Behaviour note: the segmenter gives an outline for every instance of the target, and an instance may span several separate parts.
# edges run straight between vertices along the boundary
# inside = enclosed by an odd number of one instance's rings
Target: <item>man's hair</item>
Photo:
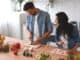
[[[34,6],[33,2],[29,2],[25,3],[23,10],[24,10],[24,11],[29,9],[34,8]]]

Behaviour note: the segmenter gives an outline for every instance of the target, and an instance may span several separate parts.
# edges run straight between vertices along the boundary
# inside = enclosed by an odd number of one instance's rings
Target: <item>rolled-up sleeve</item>
[[[26,27],[29,31],[29,20],[28,22],[29,18],[27,15],[26,23]]]
[[[46,19],[46,21],[47,31],[51,31],[52,32],[53,31],[53,27],[51,21],[49,14],[47,14]]]
[[[76,25],[73,30],[73,33],[75,40],[79,45],[80,47],[80,39],[78,29]]]
[[[56,37],[55,38],[56,42],[58,42],[62,39],[60,39],[60,36],[56,31]]]

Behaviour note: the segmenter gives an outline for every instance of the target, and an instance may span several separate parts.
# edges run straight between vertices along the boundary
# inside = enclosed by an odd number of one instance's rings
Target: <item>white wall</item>
[[[0,5],[0,34],[2,34],[12,37],[21,39],[20,38],[20,30],[19,17],[19,13],[13,12],[11,8],[11,0],[1,0]]]
[[[55,15],[56,13],[62,11],[66,12],[68,15],[70,20],[73,21],[73,20],[76,21],[80,21],[80,0],[54,0],[53,8],[50,8],[49,10],[51,17],[51,18],[54,23]]]
[[[11,12],[10,9],[10,1],[8,0],[1,0],[0,3],[0,34],[8,35],[8,30],[7,26],[8,18],[10,14],[9,12]]]
[[[11,12],[11,15],[8,16],[10,16],[8,20],[8,24],[7,22],[8,26],[8,33],[10,37],[12,37],[16,38],[21,39],[20,32],[20,22],[19,17],[20,13],[18,12]]]

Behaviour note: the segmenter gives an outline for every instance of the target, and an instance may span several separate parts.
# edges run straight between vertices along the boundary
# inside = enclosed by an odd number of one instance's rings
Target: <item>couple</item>
[[[29,40],[30,38],[32,42],[32,44],[36,45],[34,44],[46,44],[47,41],[48,43],[48,39],[47,39],[50,35],[51,34],[53,29],[52,26],[52,25],[49,14],[48,13],[43,11],[36,8],[32,2],[27,2],[24,6],[23,11],[24,9],[24,11],[29,13],[29,16],[27,16],[26,25],[27,30],[30,34]],[[56,45],[57,43],[58,47],[63,48],[64,46],[65,44],[66,46],[66,48],[71,49],[76,47],[77,45],[78,47],[79,41],[79,36],[78,32],[77,27],[76,27],[73,25],[69,23],[68,22],[68,17],[64,12],[60,12],[56,14],[56,20],[55,20],[57,27],[56,32],[56,36],[55,41],[56,39]]]

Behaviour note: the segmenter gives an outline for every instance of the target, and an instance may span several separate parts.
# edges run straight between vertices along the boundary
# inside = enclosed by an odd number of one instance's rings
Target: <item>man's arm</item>
[[[31,18],[30,20],[31,16],[29,15],[27,15],[26,24],[26,33],[30,34],[29,35],[28,37],[31,41],[32,39],[32,33],[30,27],[31,22],[30,24]]]
[[[32,40],[32,34],[27,28],[26,31],[29,35],[28,36],[29,39]]]
[[[52,32],[46,32],[43,36],[39,37],[36,41],[31,44],[35,45],[38,44],[43,40],[48,37],[51,33]]]
[[[34,42],[31,44],[38,44],[43,40],[45,39],[51,34],[52,30],[52,25],[51,20],[49,14],[47,14],[46,19],[46,24],[47,32],[40,37]]]

